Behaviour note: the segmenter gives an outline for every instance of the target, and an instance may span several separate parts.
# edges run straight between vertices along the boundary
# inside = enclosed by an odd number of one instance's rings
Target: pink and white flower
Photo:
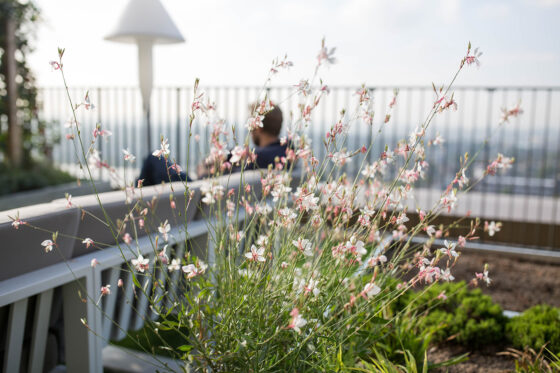
[[[517,117],[523,113],[523,111],[520,106],[519,102],[516,106],[511,109],[503,108],[502,111],[502,119],[501,123],[503,123],[508,122],[511,117]]]
[[[457,193],[455,189],[452,190],[448,192],[441,198],[440,203],[442,207],[447,209],[448,212],[451,212],[452,209],[454,209],[457,201],[456,193]]]
[[[469,41],[467,53],[463,60],[461,62],[461,66],[462,68],[464,64],[470,65],[475,64],[478,68],[480,65],[480,61],[479,59],[482,54],[482,52],[477,48],[473,49],[471,55],[471,44]]]
[[[166,253],[167,247],[167,245],[165,245],[162,250],[158,253],[158,257],[162,264],[166,265],[169,263],[169,259]]]
[[[111,294],[111,290],[110,289],[111,285],[109,284],[106,285],[101,287],[101,296],[106,296]]]
[[[346,243],[344,247],[344,250],[348,253],[350,253],[355,256],[359,261],[363,255],[367,254],[367,250],[365,249],[364,242],[360,240],[357,240],[355,236],[351,236],[351,237]]]
[[[181,265],[180,260],[175,258],[176,259],[172,259],[171,264],[168,265],[168,269],[170,273],[171,272],[179,270],[181,268],[180,263]]]
[[[236,164],[246,156],[246,149],[243,147],[239,146],[235,146],[233,150],[231,152],[231,156],[229,162],[232,164]]]
[[[485,282],[488,285],[486,286],[490,285],[491,281],[491,280],[489,277],[487,266],[486,264],[482,273],[475,273],[475,277],[477,280],[481,280]]]
[[[15,229],[19,229],[19,226],[27,224],[27,223],[23,221],[18,218],[15,218],[11,224]]]
[[[123,236],[123,241],[128,245],[130,245],[132,241],[132,238],[130,234],[129,233],[125,233]]]
[[[161,143],[160,145],[160,149],[157,150],[152,153],[152,155],[156,157],[161,158],[161,156],[167,157],[170,153],[169,147],[168,140],[164,138]]]
[[[49,63],[51,66],[53,70],[53,71],[58,70],[62,68],[62,65],[55,61],[50,61]]]
[[[450,272],[450,268],[446,268],[444,271],[440,271],[440,278],[446,281],[452,281],[455,279]]]
[[[250,250],[251,251],[244,254],[247,259],[247,260],[251,261],[260,262],[265,262],[266,258],[264,257],[264,253],[265,249],[262,247],[258,248],[254,245],[252,245]]]
[[[304,295],[308,295],[308,294],[312,293],[314,297],[316,297],[320,294],[320,290],[317,286],[318,284],[318,280],[311,278],[306,285],[304,281],[302,288],[303,288]]]
[[[168,224],[168,220],[165,220],[158,228],[159,233],[163,236],[164,240],[167,242],[169,237],[168,236],[169,233],[171,228],[169,222]]]
[[[361,293],[359,294],[366,298],[370,298],[380,293],[381,289],[376,285],[375,284],[370,282],[365,285]]]
[[[263,123],[262,122],[263,116],[256,114],[258,115],[253,116],[248,119],[246,127],[250,130],[248,131],[253,131],[257,129],[257,128],[261,128],[263,127]]]
[[[445,247],[440,249],[440,252],[445,255],[447,255],[450,259],[458,257],[459,255],[455,250],[457,244],[455,243],[444,240],[444,243]]]
[[[95,107],[95,105],[90,102],[89,92],[86,92],[85,99],[84,97],[84,102],[80,105],[83,105],[86,110],[93,110]]]
[[[330,154],[329,156],[333,162],[334,163],[339,167],[341,167],[347,163],[351,162],[350,154],[348,152],[344,151],[340,151],[333,154]]]
[[[67,202],[66,203],[66,208],[71,208],[73,206],[72,203],[72,195],[67,193],[65,197]]]
[[[499,222],[491,221],[489,224],[488,221],[485,221],[484,231],[487,231],[489,235],[491,237],[495,235],[495,233],[499,232],[501,230],[502,224],[503,223]]]
[[[112,134],[112,132],[110,131],[101,129],[98,125],[93,131],[93,137],[96,138],[99,136],[100,137],[104,137],[106,138],[111,136]]]
[[[123,149],[124,159],[126,161],[130,162],[130,163],[134,162],[136,158],[133,154],[129,152],[128,147],[127,149]]]
[[[197,264],[198,265],[193,264],[189,264],[182,267],[182,271],[187,275],[187,279],[191,279],[199,275],[203,274],[206,270],[208,266],[203,262],[199,260]]]
[[[431,237],[435,234],[436,230],[434,225],[430,225],[425,228],[424,228],[429,237]]]
[[[307,324],[307,320],[302,317],[297,308],[293,308],[290,314],[292,318],[287,328],[292,329],[299,334],[300,332],[301,334],[301,328],[302,328]]]
[[[93,245],[94,245],[94,241],[90,238],[86,238],[81,242],[86,245],[86,248],[88,248]]]
[[[371,257],[368,261],[368,266],[373,267],[377,265],[378,264],[382,264],[387,262],[387,257],[384,255],[378,255],[380,256]]]
[[[49,240],[44,240],[41,244],[44,248],[45,252],[49,252],[53,250],[53,247],[55,244],[52,240],[48,239]]]
[[[222,198],[224,194],[224,188],[222,185],[214,184],[207,182],[201,185],[201,191],[205,197],[202,198],[202,202],[209,205],[216,203],[216,201]]]
[[[324,63],[328,64],[332,64],[336,63],[336,59],[334,55],[336,48],[331,48],[330,50],[325,46],[325,42],[323,38],[321,48],[317,56],[318,63],[318,67],[319,66]]]
[[[301,238],[301,237],[296,240],[292,241],[292,243],[303,255],[308,256],[313,256],[312,245],[312,243],[307,239]]]
[[[144,273],[145,271],[149,269],[149,258],[145,258],[140,254],[137,259],[132,259],[131,262],[137,271]]]

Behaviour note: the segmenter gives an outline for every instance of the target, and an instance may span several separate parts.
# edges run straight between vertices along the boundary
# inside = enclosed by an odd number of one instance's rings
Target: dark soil
[[[439,373],[476,373],[480,372],[491,373],[502,373],[514,371],[515,366],[515,362],[513,358],[508,356],[501,356],[496,354],[502,350],[489,348],[488,350],[470,352],[467,361],[453,366],[441,368],[433,372]],[[429,362],[437,363],[445,361],[468,352],[467,350],[459,346],[442,346],[432,348],[428,354]]]
[[[514,259],[494,255],[474,253],[464,251],[452,271],[457,281],[462,280],[469,282],[474,276],[475,272],[481,272],[485,262],[489,264],[489,275],[492,283],[488,287],[484,284],[479,284],[483,293],[490,295],[494,301],[501,305],[504,310],[521,311],[538,304],[547,304],[560,308],[560,265],[534,262],[527,260]]]

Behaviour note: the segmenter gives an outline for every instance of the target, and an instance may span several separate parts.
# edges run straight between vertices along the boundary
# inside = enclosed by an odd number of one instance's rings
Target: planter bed
[[[430,361],[436,363],[448,360],[456,356],[469,352],[469,359],[462,363],[434,371],[434,372],[459,373],[476,373],[480,372],[491,373],[502,373],[515,371],[515,361],[512,357],[497,355],[497,353],[502,352],[505,348],[501,349],[495,348],[490,348],[480,351],[470,352],[462,346],[439,346],[433,347],[428,351],[428,357]]]
[[[457,281],[463,280],[469,282],[473,277],[475,272],[480,272],[485,263],[489,263],[489,272],[492,282],[490,286],[479,286],[483,293],[490,295],[495,302],[501,305],[502,309],[521,312],[534,305],[543,304],[560,307],[560,265],[532,262],[529,258],[524,260],[489,254],[482,254],[464,251],[452,272]]]

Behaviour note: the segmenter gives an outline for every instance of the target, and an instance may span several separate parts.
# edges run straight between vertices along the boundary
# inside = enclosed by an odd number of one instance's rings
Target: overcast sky
[[[155,85],[190,85],[198,76],[204,85],[262,84],[273,58],[287,53],[294,66],[289,73],[281,75],[275,82],[279,84],[292,84],[311,74],[321,39],[325,35],[328,46],[336,46],[338,63],[321,75],[330,85],[381,84],[405,84],[424,85],[447,82],[457,67],[469,40],[484,52],[480,69],[470,69],[457,83],[464,85],[560,85],[560,0],[443,0],[439,1],[421,0],[378,1],[370,0],[286,0],[276,1],[254,0],[207,0],[201,1],[161,0],[187,41],[183,44],[155,47],[154,75]],[[38,29],[35,52],[29,60],[41,86],[60,85],[58,75],[52,73],[48,61],[55,59],[57,46],[66,48],[65,65],[71,85],[94,86],[137,85],[136,46],[103,41],[103,37],[112,30],[128,0],[36,0],[42,11],[43,21]]]

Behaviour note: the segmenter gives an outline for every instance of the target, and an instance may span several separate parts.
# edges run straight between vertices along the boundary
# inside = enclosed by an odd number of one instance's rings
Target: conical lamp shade
[[[185,40],[175,24],[159,0],[130,0],[120,18],[114,30],[105,37],[106,40],[128,43],[136,43],[140,40],[150,41],[154,44],[167,44],[184,42]]]

